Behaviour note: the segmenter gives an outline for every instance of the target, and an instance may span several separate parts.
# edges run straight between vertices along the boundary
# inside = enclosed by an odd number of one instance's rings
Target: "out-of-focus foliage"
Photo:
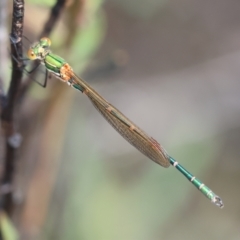
[[[79,27],[76,32],[76,34],[71,45],[67,49],[69,50],[63,52],[65,52],[66,57],[71,65],[75,71],[80,72],[85,68],[98,48],[103,39],[105,35],[106,27],[106,21],[103,11],[99,10],[84,27]],[[62,33],[57,33],[53,37],[53,39],[60,38]],[[60,49],[60,54],[62,51]],[[57,49],[57,44],[56,47]]]
[[[119,6],[123,7],[125,11],[129,13],[131,15],[145,19],[148,19],[152,17],[164,6],[167,1],[168,0],[151,0],[147,1],[143,0],[130,0],[132,1],[124,0],[111,0],[112,2],[116,2]]]
[[[17,230],[12,222],[6,214],[2,211],[0,213],[0,226],[3,239],[4,240],[18,240],[19,238]]]
[[[40,0],[42,1],[34,0],[27,0],[25,1],[28,5],[28,3],[30,4],[34,4],[38,6],[49,7],[49,8],[53,6],[54,5],[56,1],[54,0]]]

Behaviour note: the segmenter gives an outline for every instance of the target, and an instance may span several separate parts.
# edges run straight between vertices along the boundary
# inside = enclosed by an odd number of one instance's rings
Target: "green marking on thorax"
[[[65,60],[57,55],[50,53],[48,53],[45,57],[44,61],[45,65],[48,70],[53,72],[57,74],[61,73],[60,72],[60,69],[63,65],[67,63]]]

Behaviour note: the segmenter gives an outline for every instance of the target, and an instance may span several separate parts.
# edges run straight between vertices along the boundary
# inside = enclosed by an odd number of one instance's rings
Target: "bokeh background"
[[[171,0],[145,0],[86,0],[84,1],[69,1],[56,27],[50,36],[54,52],[65,58],[84,79],[97,91],[139,126],[161,143],[170,155],[201,180],[223,199],[225,206],[222,210],[215,206],[198,191],[174,168],[165,169],[150,161],[125,141],[102,117],[95,109],[87,97],[52,78],[45,90],[33,83],[19,112],[19,126],[23,139],[23,145],[19,152],[18,169],[16,179],[16,198],[18,202],[14,217],[17,226],[23,239],[146,240],[164,239],[168,240],[183,239],[236,240],[240,238],[240,93],[240,2],[235,0]],[[32,41],[36,40],[47,18],[54,1],[31,1],[26,1],[24,34]]]

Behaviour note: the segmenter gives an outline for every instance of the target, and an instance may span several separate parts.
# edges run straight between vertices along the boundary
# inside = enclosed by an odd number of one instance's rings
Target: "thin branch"
[[[50,14],[49,18],[46,23],[45,22],[44,28],[39,37],[39,38],[47,36],[49,36],[52,30],[55,26],[59,18],[62,11],[66,4],[67,0],[58,0],[54,6],[53,7]]]
[[[10,86],[7,97],[7,100],[3,109],[1,117],[2,121],[2,126],[6,136],[6,143],[5,164],[3,174],[1,181],[0,192],[0,207],[6,210],[6,211],[10,216],[13,208],[12,195],[12,185],[14,173],[15,160],[16,150],[20,145],[21,141],[21,137],[15,130],[16,126],[15,125],[14,116],[16,105],[20,103],[19,99],[23,99],[23,98],[29,87],[32,81],[31,79],[28,79],[25,84],[21,86],[22,74],[23,76],[24,63],[22,59],[23,54],[22,51],[22,36],[23,28],[24,6],[24,0],[14,0],[13,7],[13,12],[12,31],[10,35],[11,44],[12,66],[13,67],[11,81]],[[65,4],[66,0],[58,0],[52,10],[48,20],[45,25],[43,30],[41,36],[45,35],[49,35],[56,23]]]
[[[48,37],[55,26],[66,4],[67,0],[57,0],[56,4],[53,6],[48,19],[45,24],[43,29],[39,36],[39,40],[42,37]],[[36,70],[32,75],[31,73],[31,78],[29,77],[24,83],[21,88],[19,96],[19,98],[21,101],[24,97],[32,82],[32,78],[34,78],[37,72]],[[32,68],[34,68],[38,62],[36,61],[32,63]]]
[[[3,208],[10,216],[12,211],[13,206],[12,195],[12,185],[14,173],[15,159],[16,151],[20,144],[21,136],[16,132],[15,125],[15,121],[14,117],[17,97],[20,87],[22,78],[24,64],[22,60],[22,34],[23,30],[24,10],[24,0],[13,0],[13,9],[12,30],[10,36],[11,47],[12,61],[12,72],[10,85],[5,106],[4,106],[1,118],[2,118],[2,127],[5,132],[6,140],[6,152],[5,163],[3,172],[3,176],[1,180],[1,199],[0,199],[1,208]]]

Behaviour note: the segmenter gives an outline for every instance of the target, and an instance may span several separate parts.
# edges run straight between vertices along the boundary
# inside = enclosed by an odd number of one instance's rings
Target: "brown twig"
[[[3,174],[1,181],[0,194],[1,194],[0,203],[2,208],[10,215],[11,215],[13,203],[12,198],[12,184],[13,180],[14,172],[15,159],[16,151],[20,144],[20,135],[16,132],[15,125],[15,121],[14,117],[16,104],[17,94],[18,94],[22,78],[24,64],[22,60],[22,34],[23,30],[24,10],[24,0],[13,0],[13,6],[12,29],[10,36],[11,47],[12,63],[12,72],[10,86],[9,88],[5,106],[4,105],[1,118],[2,120],[2,126],[5,133],[6,141],[6,147],[5,160]]]

